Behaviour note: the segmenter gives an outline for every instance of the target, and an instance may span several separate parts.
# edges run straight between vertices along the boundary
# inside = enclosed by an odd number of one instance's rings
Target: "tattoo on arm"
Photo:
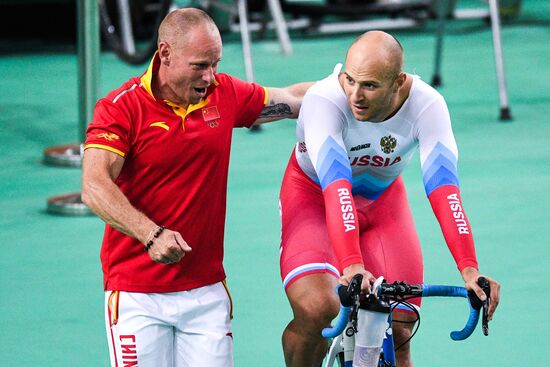
[[[259,118],[269,118],[278,117],[291,116],[292,114],[291,106],[285,103],[277,103],[277,104],[270,106],[265,106],[264,108],[258,117]]]

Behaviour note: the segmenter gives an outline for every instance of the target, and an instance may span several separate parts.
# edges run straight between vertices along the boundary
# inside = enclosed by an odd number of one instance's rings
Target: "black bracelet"
[[[166,228],[165,226],[159,226],[156,231],[152,239],[148,241],[148,242],[145,246],[145,250],[147,253],[154,243],[154,239],[158,238],[160,235]]]

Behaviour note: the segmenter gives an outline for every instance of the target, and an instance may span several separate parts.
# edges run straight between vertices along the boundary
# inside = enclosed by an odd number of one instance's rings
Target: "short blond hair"
[[[173,11],[168,14],[161,23],[159,27],[157,45],[164,41],[175,48],[180,48],[186,44],[189,39],[192,30],[202,26],[207,27],[210,31],[220,33],[214,21],[207,13],[200,9],[194,8],[182,8]]]

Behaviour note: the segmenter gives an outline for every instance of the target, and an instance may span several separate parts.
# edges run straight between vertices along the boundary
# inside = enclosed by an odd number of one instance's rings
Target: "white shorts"
[[[105,291],[105,307],[107,335],[112,367],[194,367],[198,366],[221,367],[233,366],[233,344],[231,326],[231,300],[224,284],[220,282],[215,284],[187,291],[168,293],[135,293],[119,291]]]

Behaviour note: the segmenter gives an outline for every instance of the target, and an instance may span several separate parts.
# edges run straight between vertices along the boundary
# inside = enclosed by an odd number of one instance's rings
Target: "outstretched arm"
[[[296,118],[298,115],[303,97],[310,86],[313,85],[313,82],[302,82],[283,88],[266,87],[268,101],[255,122],[255,125],[278,120],[285,118]]]
[[[93,211],[107,223],[118,230],[136,239],[145,244],[151,240],[158,227],[152,220],[132,206],[126,197],[115,183],[124,163],[124,157],[106,150],[95,148],[90,148],[85,151],[83,160],[82,183],[82,199]],[[178,261],[191,249],[179,233],[166,229],[154,241],[154,245],[149,249],[149,254],[152,259],[160,263],[173,263]]]
[[[471,227],[465,212],[460,193],[457,169],[458,153],[456,143],[452,132],[449,113],[442,98],[431,105],[425,112],[426,116],[420,125],[418,133],[423,179],[426,192],[434,213],[440,225],[446,243],[464,280],[466,288],[474,291],[483,301],[487,297],[476,282],[481,275],[478,269],[478,265]],[[500,284],[493,279],[485,276],[490,283],[491,289],[491,303],[489,309],[489,318],[491,318],[499,302],[499,296]]]

